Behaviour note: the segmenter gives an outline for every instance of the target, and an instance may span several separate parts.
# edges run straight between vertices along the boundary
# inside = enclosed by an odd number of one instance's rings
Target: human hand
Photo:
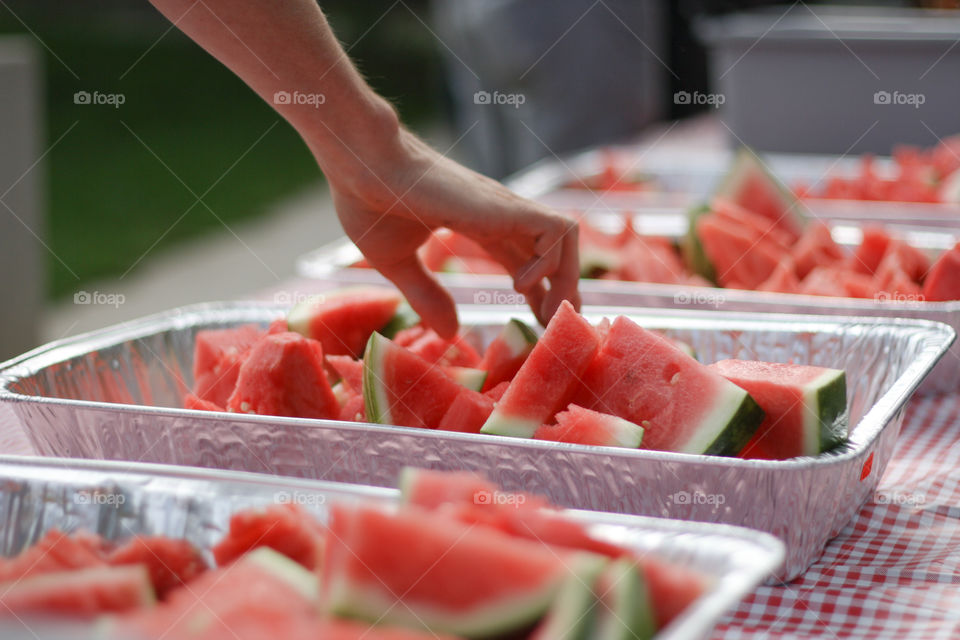
[[[327,173],[340,223],[373,267],[398,286],[424,321],[441,335],[449,337],[456,333],[458,326],[454,300],[423,265],[416,252],[436,228],[445,227],[470,237],[490,253],[512,276],[516,290],[525,295],[537,319],[545,325],[565,298],[579,309],[577,224],[537,203],[518,197],[499,183],[474,172],[437,153],[412,134],[400,128],[396,145],[385,145],[391,151],[363,162],[362,175],[338,176],[336,171]]]

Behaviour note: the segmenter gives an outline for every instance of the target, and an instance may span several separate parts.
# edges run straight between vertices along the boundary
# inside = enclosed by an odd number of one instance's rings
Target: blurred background
[[[166,21],[144,0],[0,0],[0,269],[0,358],[14,355],[39,343],[181,304],[240,296],[291,277],[295,256],[341,235],[316,165],[295,132],[239,80]],[[323,0],[321,4],[342,43],[374,88],[395,103],[405,122],[450,156],[499,179],[539,160],[593,145],[633,139],[674,120],[716,115],[711,90],[728,97],[720,112],[733,136],[763,149],[827,152],[888,151],[891,139],[929,145],[946,125],[927,118],[913,130],[889,120],[855,142],[834,132],[852,129],[849,109],[816,113],[795,92],[802,91],[816,105],[826,104],[849,80],[795,36],[799,33],[835,49],[850,49],[839,30],[869,27],[875,31],[909,31],[896,20],[873,24],[867,17],[897,7],[956,8],[957,2],[859,2],[860,18],[831,29],[809,8],[833,3],[792,3],[793,16],[783,18],[790,4],[741,0],[406,0],[375,2]],[[960,32],[953,21],[902,44],[914,53],[926,38],[925,58],[955,60]],[[844,58],[872,89],[883,87],[870,73],[899,50],[886,44]],[[820,141],[796,129],[793,139],[783,136],[784,123],[815,120],[824,133]],[[833,79],[813,92],[805,81],[820,75]],[[730,13],[754,11],[751,21],[731,21]],[[803,67],[790,67],[798,58],[780,58],[799,47]],[[768,32],[790,26],[779,43]],[[956,66],[942,65],[942,74],[955,73]],[[927,84],[946,83],[933,73]],[[774,105],[760,110],[763,95]]]

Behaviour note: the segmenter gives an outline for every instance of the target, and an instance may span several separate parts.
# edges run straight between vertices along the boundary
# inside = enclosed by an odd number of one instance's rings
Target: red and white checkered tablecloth
[[[879,640],[907,638],[913,640],[960,638],[960,395],[917,399],[910,403],[896,454],[885,472],[875,497],[829,546],[821,559],[800,578],[785,586],[761,587],[722,619],[713,636],[718,639],[827,637]],[[27,454],[33,452],[10,408],[0,404],[0,453]]]

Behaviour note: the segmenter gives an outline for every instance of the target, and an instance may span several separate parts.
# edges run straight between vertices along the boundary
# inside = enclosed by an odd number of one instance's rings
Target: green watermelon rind
[[[363,393],[366,418],[372,422],[382,424],[392,424],[392,416],[389,409],[390,403],[382,382],[384,373],[383,368],[383,360],[386,351],[391,344],[389,340],[377,332],[373,332],[364,351],[363,364]]]
[[[326,299],[325,296],[317,294],[309,296],[305,299],[298,302],[291,308],[287,315],[287,325],[289,330],[308,338],[313,338],[310,331],[310,322],[313,316],[314,308],[319,305],[323,304]]]
[[[532,349],[536,344],[538,340],[537,334],[527,324],[516,318],[511,318],[504,326],[501,331],[500,336],[509,348],[512,356],[516,358]]]
[[[419,603],[405,603],[398,597],[385,597],[378,588],[368,589],[352,587],[342,574],[330,581],[325,592],[325,608],[335,616],[426,630],[435,633],[446,633],[469,638],[481,638],[494,637],[524,628],[540,619],[549,609],[557,597],[564,582],[563,574],[525,595],[513,593],[505,595],[502,602],[494,603],[469,613],[462,611],[443,611],[438,607],[431,608]],[[582,571],[583,564],[596,562],[596,554],[581,551],[565,558],[570,572]]]
[[[764,412],[756,402],[746,391],[729,381],[724,381],[720,397],[714,399],[714,409],[705,417],[694,431],[694,435],[679,448],[680,452],[698,454],[722,456],[736,456],[755,434],[764,418]]]
[[[702,204],[690,209],[687,213],[688,221],[688,231],[681,239],[680,243],[681,253],[687,267],[694,273],[703,277],[713,284],[717,284],[716,271],[706,254],[696,229],[697,219],[710,212],[710,207],[706,204]]]
[[[239,562],[250,563],[258,566],[293,588],[308,601],[319,603],[320,593],[318,580],[316,575],[295,561],[269,547],[261,546],[246,554]]]
[[[385,337],[392,340],[401,331],[415,326],[421,322],[421,318],[413,309],[405,299],[400,303],[392,318],[378,331]]]
[[[488,373],[483,369],[455,366],[448,366],[443,369],[449,377],[462,386],[468,389],[479,392],[482,388],[486,380]]]
[[[569,575],[564,581],[542,623],[534,635],[535,640],[591,640],[598,610],[596,594],[594,588],[600,576],[610,563],[609,559],[603,556],[591,554],[584,554],[576,567],[572,567]]]
[[[844,370],[827,369],[824,374],[804,387],[804,398],[806,407],[816,407],[816,411],[804,411],[804,435],[805,449],[812,456],[832,450],[846,442],[848,434],[848,419],[846,393],[846,379]]]
[[[612,432],[614,443],[612,446],[616,446],[630,448],[638,448],[641,444],[644,431],[643,427],[625,419],[613,416],[614,419]]]
[[[496,406],[493,411],[484,424],[480,431],[485,434],[519,438],[532,438],[537,429],[541,426],[540,421],[525,419],[513,416],[506,416],[499,412]]]
[[[601,603],[598,607],[597,619],[594,637],[598,640],[651,640],[657,631],[650,593],[643,570],[633,560],[622,558],[611,563],[605,571],[600,584],[611,585],[607,593],[600,594]]]
[[[579,270],[581,278],[595,278],[598,272],[602,273],[612,271],[620,267],[620,259],[614,252],[595,247],[582,247],[579,253]]]

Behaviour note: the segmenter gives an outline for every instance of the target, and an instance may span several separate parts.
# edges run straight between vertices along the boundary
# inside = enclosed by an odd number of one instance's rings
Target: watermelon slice
[[[253,346],[263,336],[263,332],[257,325],[244,325],[237,328],[199,331],[195,337],[193,370],[194,378],[194,391],[196,396],[219,407],[225,407],[229,398],[235,387],[240,368]]]
[[[364,356],[364,371],[363,388],[366,418],[376,423],[425,428],[436,428],[451,404],[464,388],[453,380],[440,368],[375,332],[370,338]]]
[[[743,449],[742,457],[769,459],[783,459],[799,456],[815,456],[836,447],[845,441],[847,434],[846,376],[843,371],[812,366],[736,360],[724,360],[710,365],[711,369],[748,391],[764,411],[766,416],[755,436]]]
[[[292,628],[302,627],[308,622],[315,626],[320,601],[317,576],[285,556],[267,547],[260,547],[242,557],[228,567],[208,572],[190,584],[190,588],[178,589],[171,593],[166,602],[157,607],[123,616],[115,621],[116,637],[229,639],[246,638],[300,637],[291,633]]]
[[[630,448],[639,448],[643,434],[643,427],[618,417],[589,410],[571,403],[566,411],[556,414],[557,425],[542,425],[534,435],[535,439],[599,446],[614,446]]]
[[[699,219],[711,213],[709,205],[703,204],[690,209],[687,214],[688,222],[688,231],[680,241],[681,255],[686,266],[689,271],[707,280],[707,287],[717,283],[715,268],[705,252],[697,230],[697,224]]]
[[[483,387],[488,373],[484,369],[456,366],[443,367],[444,372],[453,380],[467,389],[479,392]]]
[[[465,388],[458,394],[442,417],[438,425],[439,429],[459,432],[478,433],[494,409],[494,401],[485,395],[473,390]]]
[[[722,197],[753,213],[758,214],[772,221],[782,230],[795,239],[799,236],[804,225],[800,213],[799,202],[791,190],[772,175],[752,150],[744,147],[739,150],[729,171],[714,195]]]
[[[326,361],[331,367],[340,377],[346,389],[355,393],[362,393],[363,365],[362,361],[355,359],[350,356],[326,355]]]
[[[654,238],[642,238],[634,235],[620,250],[619,266],[614,273],[618,279],[628,281],[661,283],[672,284],[681,282],[686,275],[682,261],[672,246],[664,246],[656,242]]]
[[[743,229],[745,234],[753,239],[760,239],[774,243],[780,249],[787,251],[796,238],[789,233],[778,227],[775,221],[746,209],[739,205],[720,196],[712,198],[710,210],[719,221],[726,221],[738,228]]]
[[[370,335],[381,329],[393,319],[403,299],[397,290],[380,287],[358,287],[338,290],[319,295],[299,303],[292,308],[287,318],[290,329],[306,337],[319,341],[322,345],[324,353],[331,355],[347,355],[359,357]]]
[[[484,394],[495,402],[498,402],[502,398],[509,386],[509,381],[504,381],[484,392]]]
[[[856,271],[870,275],[874,274],[884,256],[891,241],[891,237],[882,227],[868,226],[863,229],[861,243],[854,252],[849,262],[849,266]]]
[[[403,300],[398,307],[390,321],[378,331],[386,337],[392,339],[400,332],[415,326],[420,325],[421,319],[405,299]]]
[[[488,346],[478,367],[487,371],[487,376],[481,391],[486,392],[502,382],[512,380],[536,344],[537,336],[535,332],[523,322],[517,319],[511,319],[504,326],[498,335]]]
[[[366,422],[365,401],[362,394],[357,394],[348,398],[342,406],[338,419],[342,421],[359,422]]]
[[[520,630],[537,620],[547,610],[570,571],[597,560],[592,554],[559,554],[540,543],[514,538],[484,527],[471,527],[434,514],[411,509],[391,514],[367,507],[350,508],[333,504],[327,560],[323,572],[325,604],[334,615],[475,637],[483,637]]]
[[[786,293],[795,293],[799,290],[800,283],[797,278],[792,260],[789,258],[784,258],[775,268],[768,278],[755,288],[758,291],[777,292]]]
[[[126,611],[154,605],[156,599],[147,569],[143,564],[125,566],[101,566],[32,575],[13,582],[0,583],[0,608],[5,614],[20,617],[33,614],[64,616],[91,617],[102,613]]]
[[[844,260],[844,254],[842,250],[833,239],[829,227],[821,222],[814,222],[808,225],[794,247],[792,254],[797,275],[801,280],[814,268],[820,266],[835,266]]]
[[[564,301],[549,323],[543,335],[518,372],[480,432],[490,434],[530,438],[542,424],[546,423],[561,409],[566,406],[579,381],[579,377],[597,352],[599,341],[596,330],[580,316],[568,302]]]
[[[960,300],[960,242],[950,250],[944,252],[935,262],[927,274],[923,284],[922,294],[927,301],[937,301]]]
[[[665,562],[649,554],[637,558],[647,585],[655,624],[658,630],[665,627],[705,593],[710,586],[709,578],[685,567]]]
[[[596,619],[592,638],[599,640],[651,640],[657,630],[649,592],[644,574],[634,559],[622,558],[610,564],[597,581],[596,592],[598,601]]]
[[[322,347],[318,341],[305,338],[297,333],[288,332],[266,336],[258,342],[242,365],[235,390],[228,400],[227,406],[230,411],[266,415],[324,419],[338,417],[340,406],[331,388],[325,372]]]
[[[111,552],[107,557],[108,564],[115,566],[140,564],[147,567],[151,583],[157,596],[162,599],[172,590],[190,582],[206,571],[208,567],[199,551],[187,541],[158,536],[136,536]]]
[[[841,281],[840,276],[842,272],[839,268],[835,267],[818,266],[810,271],[800,284],[798,292],[802,294],[811,295],[842,297],[846,297],[847,293]]]
[[[745,391],[681,351],[669,339],[640,327],[621,315],[613,323],[603,347],[583,374],[582,384],[573,401],[577,405],[623,418],[643,427],[643,448],[698,454],[736,455],[753,435],[763,418],[763,412]]]
[[[431,329],[427,329],[405,347],[429,363],[444,366],[451,366],[477,368],[482,358],[463,336],[459,335],[451,340],[444,339]]]
[[[32,546],[13,558],[0,558],[0,584],[46,573],[98,567],[106,565],[99,539],[88,536],[68,535],[57,529],[51,529],[37,542]]]
[[[324,552],[324,529],[310,514],[295,504],[288,503],[257,509],[248,509],[234,514],[231,518],[227,536],[212,549],[218,565],[222,567],[236,560],[256,548],[266,547],[282,554],[309,570],[318,569],[322,564]]]
[[[593,562],[584,562],[566,578],[543,621],[531,636],[529,640],[587,640],[591,638],[597,610],[597,602],[594,592],[594,586],[609,561],[601,556],[595,556]]]
[[[768,278],[782,259],[782,252],[775,243],[759,238],[751,238],[742,227],[736,227],[714,215],[706,215],[697,219],[695,229],[707,258],[712,265],[718,283],[724,287],[754,289]]]

